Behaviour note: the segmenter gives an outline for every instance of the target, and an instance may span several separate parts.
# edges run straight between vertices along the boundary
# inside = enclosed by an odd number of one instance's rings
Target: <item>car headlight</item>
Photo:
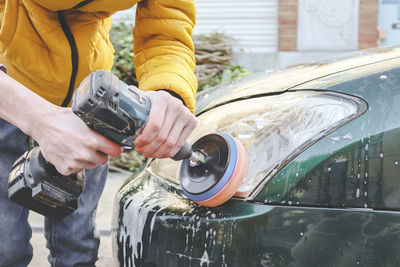
[[[215,108],[199,116],[199,125],[187,140],[192,143],[204,135],[215,132],[226,132],[240,140],[248,152],[248,168],[245,179],[237,194],[244,197],[251,193],[259,183],[266,179],[270,179],[269,175],[273,169],[283,165],[296,156],[307,147],[335,129],[364,113],[368,106],[364,101],[356,97],[333,92],[321,91],[304,90],[296,92],[289,92],[277,95],[258,97],[226,104]],[[168,180],[179,185],[179,175],[180,163],[169,159],[158,159],[153,161],[150,167],[150,171],[157,176]]]

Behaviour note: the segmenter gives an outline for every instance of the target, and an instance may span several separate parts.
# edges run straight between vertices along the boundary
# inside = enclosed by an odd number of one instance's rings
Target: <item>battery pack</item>
[[[48,217],[59,219],[64,217],[70,214],[76,210],[78,206],[78,199],[80,194],[83,189],[85,180],[83,173],[64,176],[57,172],[52,165],[44,164],[44,159],[40,152],[39,147],[35,148],[25,153],[16,161],[12,167],[9,177],[8,187],[9,199],[23,206]]]

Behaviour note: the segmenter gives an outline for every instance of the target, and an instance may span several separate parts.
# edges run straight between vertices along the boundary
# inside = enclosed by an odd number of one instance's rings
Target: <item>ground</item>
[[[106,267],[117,266],[112,257],[111,228],[111,220],[115,194],[126,178],[130,176],[130,172],[110,172],[104,191],[100,200],[96,219],[97,227],[101,235],[101,239],[99,253],[99,260],[96,265],[99,267]],[[33,212],[31,212],[29,218],[33,233],[31,241],[33,248],[34,255],[29,267],[49,267],[50,265],[47,260],[48,250],[46,247],[46,242],[43,231],[44,220],[43,216]]]

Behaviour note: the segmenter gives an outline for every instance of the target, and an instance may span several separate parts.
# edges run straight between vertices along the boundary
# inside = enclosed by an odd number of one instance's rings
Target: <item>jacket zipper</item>
[[[85,0],[81,2],[73,7],[74,8],[79,8],[84,6],[93,1],[95,0]]]
[[[78,52],[75,40],[69,28],[64,15],[64,11],[60,10],[62,11],[57,11],[58,20],[70,46],[71,52],[72,72],[70,78],[68,93],[61,106],[63,107],[67,107],[72,97],[74,89],[74,86],[78,70]]]

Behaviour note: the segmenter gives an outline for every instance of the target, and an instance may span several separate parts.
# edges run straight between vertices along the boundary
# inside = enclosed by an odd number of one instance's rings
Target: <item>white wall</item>
[[[278,40],[278,0],[249,0],[245,1],[241,0],[195,0],[197,11],[197,19],[194,34],[204,34],[212,32],[217,32],[224,33],[233,37],[236,39],[235,46],[235,51],[256,52],[276,52]]]
[[[357,50],[358,44],[358,29],[359,7],[359,0],[299,0],[298,4],[298,25],[297,46],[299,51],[346,51]]]
[[[400,20],[398,17],[399,2],[397,0],[395,1],[379,0],[378,23],[379,27],[386,32],[386,38],[381,40],[380,46],[385,46],[400,45]]]
[[[241,0],[195,0],[197,15],[197,19],[194,34],[205,34],[217,32],[226,34],[235,38],[235,50],[249,52],[276,52],[278,40],[278,0],[249,0],[245,1]],[[128,23],[134,23],[134,7],[133,9],[117,12],[114,16],[114,21],[123,20]]]

